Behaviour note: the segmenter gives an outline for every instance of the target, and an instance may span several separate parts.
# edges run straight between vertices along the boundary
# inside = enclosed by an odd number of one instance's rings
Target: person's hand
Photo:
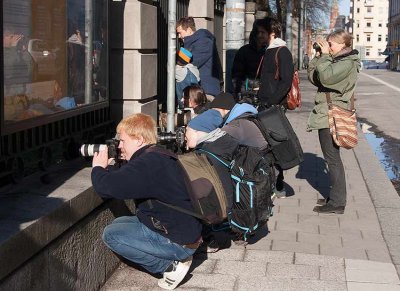
[[[97,152],[95,152],[93,158],[92,163],[92,167],[101,166],[99,167],[106,168],[113,159],[109,159],[108,156],[108,148],[105,148],[107,149]]]
[[[329,44],[326,40],[320,39],[322,40],[318,40],[317,42],[321,49],[321,54],[329,54],[330,50]]]
[[[24,37],[22,34],[16,34],[12,35],[10,45],[12,46],[10,47],[14,47],[17,46],[18,42]]]

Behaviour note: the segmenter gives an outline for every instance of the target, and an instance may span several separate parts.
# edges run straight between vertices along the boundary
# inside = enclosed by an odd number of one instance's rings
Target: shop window
[[[107,100],[108,96],[107,81],[108,77],[107,58],[107,1],[57,0],[3,0],[3,57],[4,61],[3,74],[4,93],[3,121],[5,125],[26,120],[40,119],[45,120],[48,115],[56,116],[60,112],[71,111]]]

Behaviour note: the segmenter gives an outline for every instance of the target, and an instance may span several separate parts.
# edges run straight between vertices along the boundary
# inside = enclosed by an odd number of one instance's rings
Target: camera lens
[[[95,152],[98,152],[106,149],[107,147],[107,145],[103,144],[83,144],[80,149],[80,154],[84,157],[89,157],[93,156]]]
[[[317,51],[321,50],[321,48],[317,42],[316,41],[313,45],[313,48]]]

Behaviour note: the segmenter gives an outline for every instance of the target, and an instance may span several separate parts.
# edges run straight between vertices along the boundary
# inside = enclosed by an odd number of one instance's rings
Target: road
[[[386,70],[362,70],[359,76],[356,92],[356,106],[358,117],[365,119],[369,122],[377,126],[377,130],[382,132],[386,135],[395,139],[400,140],[400,131],[399,127],[400,123],[400,73]]]

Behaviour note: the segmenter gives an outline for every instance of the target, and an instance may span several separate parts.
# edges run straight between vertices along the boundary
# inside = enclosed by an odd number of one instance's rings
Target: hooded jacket
[[[361,66],[358,51],[347,48],[338,53],[335,57],[328,54],[324,54],[320,57],[315,57],[310,63],[307,72],[309,81],[319,89],[315,97],[315,106],[311,112],[308,120],[307,131],[329,128],[328,121],[328,106],[326,98],[326,92],[330,92],[332,103],[344,108],[349,109],[351,96],[354,94],[358,73]]]
[[[261,77],[261,83],[258,95],[259,99],[264,106],[269,107],[272,105],[278,105],[280,104],[286,106],[287,102],[287,95],[291,87],[294,71],[294,67],[292,54],[286,46],[286,42],[279,38],[276,38],[268,47],[265,53]],[[277,68],[275,58],[276,53],[279,47],[283,47],[279,51],[278,55],[279,73],[279,78],[275,81],[275,75]]]
[[[184,48],[190,50],[193,56],[192,64],[198,68],[200,73],[201,86],[206,94],[215,96],[221,91],[220,84],[221,75],[222,70],[216,45],[215,38],[212,33],[205,29],[199,29],[191,35],[184,38]]]

